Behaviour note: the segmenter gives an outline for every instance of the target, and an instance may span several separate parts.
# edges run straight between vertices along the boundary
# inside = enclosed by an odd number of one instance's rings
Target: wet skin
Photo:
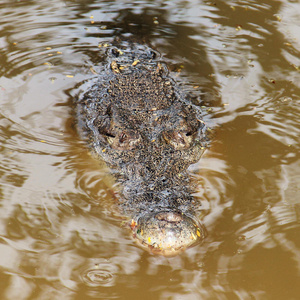
[[[105,161],[112,169],[117,178],[122,182],[122,201],[119,208],[131,219],[130,224],[134,237],[140,244],[156,254],[169,255],[174,255],[194,244],[203,238],[203,230],[194,214],[195,208],[195,201],[191,195],[193,191],[190,186],[187,171],[188,166],[198,161],[202,155],[206,139],[205,132],[205,126],[199,108],[190,101],[188,95],[184,94],[173,79],[169,76],[167,68],[158,58],[158,54],[150,48],[144,45],[122,42],[117,47],[111,46],[107,52],[107,60],[101,73],[77,101],[77,116],[79,132],[89,145],[93,153]]]

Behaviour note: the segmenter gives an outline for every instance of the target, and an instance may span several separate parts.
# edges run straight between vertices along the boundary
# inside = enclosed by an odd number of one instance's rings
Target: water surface
[[[266,299],[300,299],[300,163],[299,159],[300,137],[300,54],[300,3],[294,0],[190,1],[117,1],[73,0],[32,1],[0,0],[0,247],[0,299]],[[139,248],[130,237],[114,207],[118,197],[118,188],[102,163],[95,162],[76,133],[71,102],[76,93],[76,86],[86,79],[93,77],[103,59],[104,48],[116,35],[133,36],[148,40],[170,66],[171,73],[189,90],[193,90],[196,102],[204,108],[205,119],[212,130],[211,146],[199,162],[190,168],[191,175],[197,187],[196,197],[200,199],[199,217],[209,234],[203,243],[174,258],[155,257]]]

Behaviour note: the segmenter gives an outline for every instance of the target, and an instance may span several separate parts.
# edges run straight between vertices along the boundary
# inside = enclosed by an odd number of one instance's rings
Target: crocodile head
[[[139,51],[135,53],[122,48],[120,51],[112,49],[105,70],[79,101],[77,112],[79,129],[83,136],[88,142],[96,157],[102,159],[111,167],[123,186],[121,205],[125,214],[133,219],[131,225],[135,239],[153,253],[168,256],[173,256],[200,241],[204,236],[204,230],[194,219],[194,203],[187,173],[188,166],[198,161],[203,153],[206,142],[206,126],[202,119],[200,108],[194,104],[190,95],[185,93],[170,75],[164,63],[156,60],[151,51],[144,55]]]

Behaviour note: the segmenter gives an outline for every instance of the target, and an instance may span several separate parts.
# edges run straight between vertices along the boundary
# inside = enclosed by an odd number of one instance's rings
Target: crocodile
[[[204,151],[207,139],[206,128],[199,106],[194,104],[189,94],[185,92],[170,74],[167,64],[161,59],[160,53],[146,44],[121,41],[107,46],[104,60],[99,73],[90,81],[76,100],[76,115],[79,134],[87,143],[93,155],[103,161],[109,166],[117,181],[121,182],[122,189],[118,205],[122,213],[130,220],[128,223],[134,238],[137,242],[152,253],[167,256],[173,256],[202,240],[205,234],[204,228],[200,223],[195,212],[195,205],[199,205],[192,195],[194,191],[191,185],[187,168],[199,160]]]

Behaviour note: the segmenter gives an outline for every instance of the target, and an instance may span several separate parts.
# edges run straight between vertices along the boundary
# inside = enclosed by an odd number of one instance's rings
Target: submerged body
[[[202,120],[200,111],[180,89],[176,83],[169,75],[166,66],[157,58],[158,54],[147,46],[128,42],[124,42],[115,47],[110,47],[107,52],[107,58],[103,70],[82,96],[77,100],[77,117],[80,134],[86,139],[92,151],[109,165],[122,183],[122,201],[120,205],[123,212],[132,220],[130,226],[137,241],[151,250],[151,252],[166,255],[174,255],[203,238],[203,231],[196,220],[194,202],[187,172],[188,166],[198,161],[203,153],[205,138],[205,126]]]

